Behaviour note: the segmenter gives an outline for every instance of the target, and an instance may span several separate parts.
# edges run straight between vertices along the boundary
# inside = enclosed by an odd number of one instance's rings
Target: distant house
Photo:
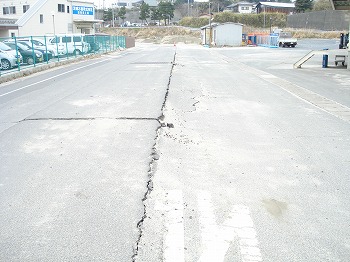
[[[226,10],[229,10],[236,13],[253,13],[255,12],[255,8],[256,4],[255,3],[243,2],[239,2],[230,5],[226,7]]]
[[[242,42],[242,29],[243,25],[236,23],[222,23],[224,24],[213,23],[213,24],[205,26],[201,28],[202,44],[205,45],[209,45],[209,44],[217,46],[241,46]]]
[[[273,13],[284,13],[289,14],[294,13],[295,5],[294,3],[290,3],[272,2],[259,2],[256,7],[257,14],[258,13],[268,12]]]

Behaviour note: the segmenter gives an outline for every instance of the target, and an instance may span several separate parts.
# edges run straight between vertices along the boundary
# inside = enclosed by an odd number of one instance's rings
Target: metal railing
[[[64,35],[48,36],[32,36],[22,37],[0,38],[0,77],[5,74],[17,71],[20,71],[27,68],[39,66],[39,65],[52,63],[70,59],[76,59],[79,57],[93,54],[106,53],[121,49],[122,48],[126,48],[126,38],[123,36],[97,35],[69,34]]]

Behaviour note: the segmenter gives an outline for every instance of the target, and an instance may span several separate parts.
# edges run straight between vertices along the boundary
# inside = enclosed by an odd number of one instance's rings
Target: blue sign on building
[[[93,15],[94,9],[93,11],[93,7],[79,6],[72,6],[73,12],[73,14],[80,15]]]

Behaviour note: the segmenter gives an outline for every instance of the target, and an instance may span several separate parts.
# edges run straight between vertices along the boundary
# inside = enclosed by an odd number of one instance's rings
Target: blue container
[[[323,55],[322,64],[322,68],[327,68],[328,66],[328,55]],[[322,49],[325,50],[329,50],[327,49]]]

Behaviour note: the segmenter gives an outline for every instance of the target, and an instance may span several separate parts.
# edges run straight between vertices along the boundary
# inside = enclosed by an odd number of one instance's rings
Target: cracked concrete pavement
[[[0,87],[0,190],[3,214],[0,218],[0,260],[91,261],[177,262],[198,261],[216,262],[239,261],[346,261],[350,254],[348,236],[349,207],[347,174],[349,169],[349,124],[345,112],[349,107],[349,72],[334,68],[322,69],[317,57],[301,70],[292,70],[293,59],[308,51],[302,44],[294,49],[237,48],[209,49],[192,45],[162,46],[143,44],[118,56],[102,57],[98,64],[88,67],[89,61],[16,81]],[[315,103],[324,97],[327,105]],[[64,78],[54,78],[64,72]]]

